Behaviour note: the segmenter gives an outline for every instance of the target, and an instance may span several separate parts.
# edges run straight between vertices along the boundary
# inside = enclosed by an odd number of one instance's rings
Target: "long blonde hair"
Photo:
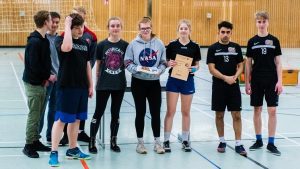
[[[191,21],[187,19],[182,19],[180,20],[179,21],[177,27],[177,31],[178,33],[181,24],[186,24],[188,27],[190,31],[191,34],[192,29],[191,25]],[[191,39],[190,36],[189,34],[189,39]]]

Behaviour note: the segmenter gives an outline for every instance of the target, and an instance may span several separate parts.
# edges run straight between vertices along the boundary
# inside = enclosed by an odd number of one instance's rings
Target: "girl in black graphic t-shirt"
[[[170,144],[169,140],[172,127],[173,120],[179,96],[181,97],[182,123],[182,146],[187,153],[191,151],[189,139],[190,125],[190,111],[193,94],[195,93],[194,74],[199,68],[199,62],[201,59],[200,48],[198,44],[190,40],[191,26],[190,22],[184,19],[179,21],[177,32],[178,30],[179,37],[178,39],[169,43],[166,49],[166,55],[168,62],[168,66],[173,67],[177,64],[175,60],[177,54],[183,55],[189,57],[193,59],[191,68],[189,68],[190,72],[188,77],[186,81],[178,79],[171,77],[172,67],[169,71],[170,74],[166,85],[167,107],[167,112],[165,117],[164,126],[164,143],[163,145],[166,152],[171,152]]]
[[[110,149],[116,152],[120,152],[120,148],[117,144],[117,135],[119,127],[119,117],[120,109],[124,94],[126,86],[125,70],[124,63],[124,56],[128,43],[121,39],[122,21],[117,17],[113,17],[108,20],[108,25],[109,37],[101,42],[97,45],[96,58],[97,59],[96,66],[96,76],[97,80],[96,85],[96,108],[91,123],[90,134],[89,151],[92,153],[97,153],[97,149],[95,143],[96,136],[99,126],[101,118],[104,113],[108,99],[111,95],[111,125],[110,123],[111,134]]]
[[[276,108],[278,105],[279,96],[282,92],[282,72],[280,56],[282,54],[279,41],[276,37],[268,33],[267,29],[269,25],[269,17],[267,12],[262,11],[257,13],[256,14],[256,25],[258,29],[258,34],[256,35],[248,41],[247,50],[246,57],[247,55],[246,70],[246,78],[245,80],[246,84],[245,89],[247,94],[251,96],[251,106],[254,106],[254,124],[256,135],[256,142],[250,148],[250,150],[255,150],[260,148],[263,146],[262,137],[262,124],[261,115],[264,95],[267,103],[269,117],[268,122],[268,131],[269,135],[267,149],[272,153],[276,155],[281,155],[277,148],[274,144],[274,140],[276,128]]]

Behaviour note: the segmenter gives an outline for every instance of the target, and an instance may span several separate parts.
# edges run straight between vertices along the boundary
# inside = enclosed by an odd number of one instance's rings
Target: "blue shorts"
[[[77,88],[59,88],[57,91],[57,103],[56,101],[57,107],[55,116],[55,120],[56,122],[59,118],[62,122],[67,123],[73,123],[77,120],[75,119],[81,120],[85,120],[87,119],[87,115],[88,95],[88,91],[87,89]]]
[[[169,76],[167,82],[166,86],[166,90],[167,92],[171,92],[180,93],[186,95],[194,94],[195,92],[195,88],[193,75],[189,75],[187,81],[177,79]]]

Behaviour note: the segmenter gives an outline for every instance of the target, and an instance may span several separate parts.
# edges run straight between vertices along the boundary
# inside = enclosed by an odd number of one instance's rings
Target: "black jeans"
[[[103,115],[104,114],[109,96],[111,96],[111,122],[110,126],[111,132],[111,136],[117,136],[119,125],[119,115],[121,106],[125,91],[123,90],[97,90],[96,93],[96,107],[91,123],[90,134],[91,138],[95,138],[96,135],[98,131],[100,122]]]
[[[149,108],[151,116],[151,124],[154,137],[160,137],[160,116],[161,102],[162,102],[160,81],[158,80],[143,80],[132,77],[131,86],[132,94],[134,99],[136,110],[136,115],[135,124],[137,136],[139,138],[143,137],[144,127],[144,120],[146,112],[146,99],[148,100]]]

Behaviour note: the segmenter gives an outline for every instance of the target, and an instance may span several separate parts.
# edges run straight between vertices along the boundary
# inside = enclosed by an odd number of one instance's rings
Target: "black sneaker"
[[[77,138],[78,141],[89,142],[90,141],[90,137],[83,131],[81,131],[78,135],[78,140]]]
[[[274,144],[269,143],[267,146],[267,150],[271,153],[275,155],[280,156],[281,154],[281,153]]]
[[[95,138],[91,138],[90,142],[89,143],[89,152],[93,154],[97,154],[98,151],[96,146],[96,142]]]
[[[36,141],[34,141],[33,144],[32,144],[35,150],[35,151],[50,152],[51,150],[51,148],[44,145],[38,140]]]
[[[59,145],[64,146],[68,144],[69,142],[68,143],[68,138],[67,134],[64,134],[63,138],[60,140]]]
[[[261,140],[256,140],[256,141],[249,149],[250,151],[254,151],[263,147],[263,141]]]
[[[224,153],[226,150],[226,143],[220,142],[218,146],[217,151],[220,153]]]
[[[33,145],[34,144],[26,144],[22,151],[27,157],[32,158],[39,158],[39,155],[35,149]]]
[[[182,144],[182,150],[183,148],[185,152],[191,152],[191,150],[190,143],[187,141],[183,141]]]
[[[167,152],[171,152],[170,144],[169,140],[164,142],[163,143],[163,147],[166,153]]]
[[[247,157],[247,153],[243,146],[244,145],[239,145],[241,146],[235,146],[235,149],[236,153],[237,153],[243,156]]]
[[[117,138],[118,137],[114,136],[112,137],[111,138],[110,145],[110,149],[115,152],[121,152],[121,150],[119,146],[117,144]]]

